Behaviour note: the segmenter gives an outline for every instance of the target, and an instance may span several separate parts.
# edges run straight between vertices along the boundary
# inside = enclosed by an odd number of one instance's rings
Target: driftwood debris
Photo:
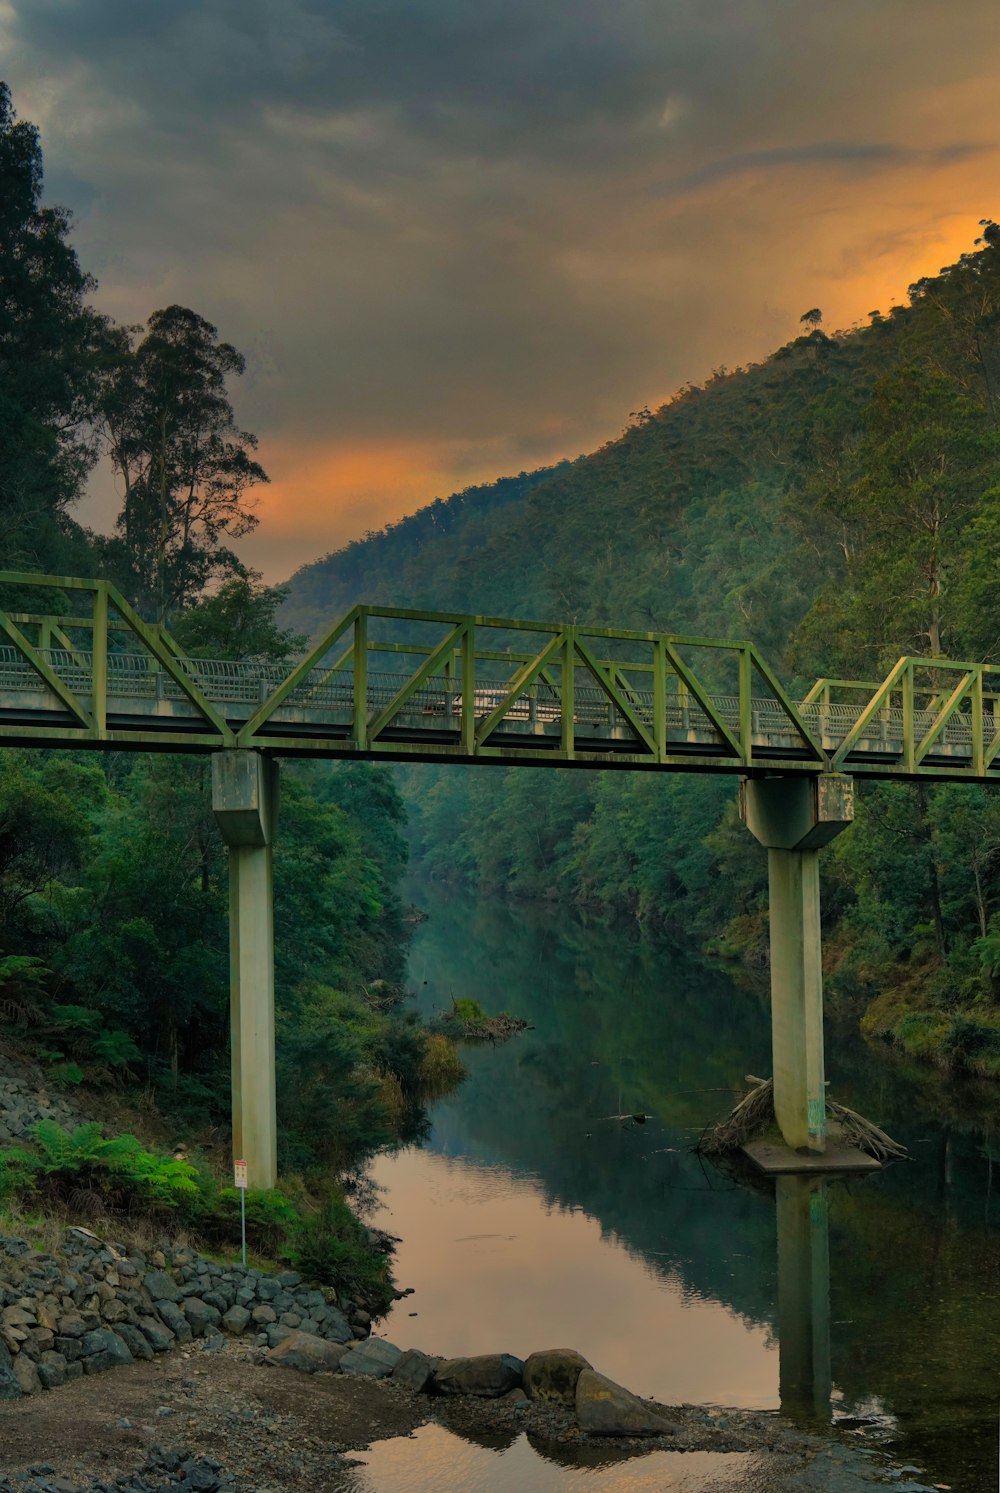
[[[705,1131],[695,1147],[696,1153],[707,1156],[722,1156],[739,1149],[768,1130],[775,1122],[773,1094],[773,1081],[745,1075],[751,1087],[725,1119]],[[846,1144],[855,1146],[882,1162],[906,1157],[907,1151],[879,1127],[856,1112],[828,1098],[826,1104],[827,1115]]]
[[[493,1042],[502,1042],[530,1028],[526,1019],[511,1016],[508,1012],[501,1012],[492,1016],[466,1022],[463,1035],[469,1040],[487,1040]]]

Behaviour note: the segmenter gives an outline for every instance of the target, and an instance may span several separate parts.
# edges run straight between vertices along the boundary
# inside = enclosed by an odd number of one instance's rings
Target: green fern
[[[0,958],[0,1020],[22,1024],[40,1020],[42,1015],[40,1000],[43,995],[45,983],[50,976],[50,970],[37,958],[24,955],[7,955]]]
[[[77,1170],[88,1165],[97,1165],[100,1161],[100,1147],[105,1144],[102,1137],[102,1126],[97,1122],[88,1122],[70,1132],[53,1120],[45,1119],[38,1122],[34,1129],[34,1137],[41,1151],[41,1169],[48,1174],[66,1170]]]
[[[77,1034],[91,1033],[100,1020],[100,1013],[90,1008],[76,1004],[63,1004],[52,1007],[52,1026],[56,1031]]]
[[[69,1132],[53,1120],[42,1120],[35,1128],[34,1135],[41,1152],[39,1168],[44,1174],[69,1176],[87,1171],[96,1182],[102,1174],[127,1190],[136,1192],[142,1200],[159,1205],[176,1206],[182,1199],[198,1192],[197,1171],[187,1162],[177,1158],[159,1156],[146,1150],[136,1137],[129,1134],[108,1138],[103,1137],[98,1122],[89,1122]]]

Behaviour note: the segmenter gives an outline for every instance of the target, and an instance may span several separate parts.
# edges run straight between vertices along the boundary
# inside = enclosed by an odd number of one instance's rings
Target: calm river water
[[[613,1379],[660,1399],[876,1419],[896,1455],[921,1467],[923,1480],[974,1493],[995,1487],[1000,1336],[1000,1209],[994,1179],[998,1097],[957,1091],[935,1075],[898,1067],[849,1032],[828,1032],[828,1071],[833,1095],[880,1123],[909,1147],[912,1159],[863,1180],[830,1183],[782,1216],[780,1321],[778,1213],[773,1185],[741,1183],[698,1161],[689,1148],[704,1125],[728,1110],[745,1074],[770,1072],[768,1001],[690,955],[568,919],[564,913],[490,903],[421,882],[409,894],[429,915],[413,937],[409,978],[426,1013],[465,995],[528,1019],[533,1029],[503,1046],[466,1049],[466,1082],[434,1107],[426,1145],[379,1161],[373,1175],[384,1191],[376,1222],[400,1237],[396,1278],[416,1293],[400,1303],[383,1330],[395,1342],[449,1355],[573,1345]],[[548,1487],[539,1470],[506,1483],[494,1467],[475,1487]],[[787,1225],[805,1217],[806,1235]]]

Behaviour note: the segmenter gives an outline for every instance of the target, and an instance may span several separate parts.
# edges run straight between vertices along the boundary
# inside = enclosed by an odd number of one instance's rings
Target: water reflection
[[[825,1229],[805,1228],[801,1198],[786,1208],[763,1179],[755,1190],[701,1167],[689,1147],[702,1126],[725,1110],[747,1071],[767,1071],[769,1034],[767,1000],[677,950],[625,942],[621,936],[534,910],[468,900],[430,888],[417,894],[432,915],[415,940],[410,976],[431,1011],[465,994],[528,1019],[533,1030],[505,1047],[469,1051],[467,1083],[435,1108],[428,1150],[381,1162],[377,1174],[388,1185],[386,1226],[403,1237],[398,1276],[418,1291],[388,1325],[394,1339],[445,1352],[524,1351],[563,1344],[580,1348],[598,1367],[646,1396],[762,1407],[778,1403],[777,1335],[783,1338],[782,1397],[796,1414],[827,1414],[831,1392],[840,1412],[861,1413],[877,1402],[899,1423],[908,1459],[935,1467],[940,1482],[976,1488],[995,1464],[994,1439],[1000,1321],[998,1207],[989,1172],[997,1101],[920,1070],[895,1069],[848,1032],[828,1036],[828,1067],[835,1096],[885,1126],[908,1146],[915,1160],[870,1178],[838,1182],[822,1192]],[[640,1111],[653,1117],[642,1127],[611,1117]],[[790,1219],[779,1231],[783,1278],[779,1288],[776,1215]]]
[[[461,1490],[466,1493],[586,1493],[661,1493],[668,1488],[680,1493],[723,1493],[765,1486],[757,1457],[745,1454],[680,1453],[657,1451],[637,1455],[632,1451],[581,1449],[575,1453],[516,1434],[495,1445],[488,1438],[477,1446],[465,1431],[461,1437],[437,1425],[425,1425],[411,1437],[378,1443],[362,1454],[366,1467],[346,1476],[336,1493],[441,1493],[445,1490]]]
[[[775,1178],[778,1275],[777,1320],[779,1343],[779,1388],[782,1413],[798,1421],[829,1421],[831,1414],[830,1281],[829,1226],[827,1183],[823,1178],[783,1175]]]

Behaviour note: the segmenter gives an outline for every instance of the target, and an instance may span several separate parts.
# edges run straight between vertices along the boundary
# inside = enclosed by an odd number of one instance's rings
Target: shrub
[[[316,1213],[301,1219],[291,1230],[289,1254],[295,1266],[310,1279],[360,1294],[379,1311],[384,1311],[393,1297],[394,1284],[387,1254],[374,1248],[372,1238],[357,1219],[343,1199],[336,1198],[324,1204]]]
[[[486,1012],[477,1000],[466,998],[457,998],[453,1000],[452,1011],[457,1020],[466,1024],[483,1022],[488,1019]]]
[[[290,1232],[299,1221],[300,1215],[294,1204],[278,1190],[247,1189],[245,1195],[246,1222],[248,1243],[253,1250],[272,1257],[288,1254],[287,1243]],[[210,1214],[201,1222],[218,1238],[228,1241],[238,1237],[240,1213],[240,1192],[234,1187],[221,1188],[212,1199]]]
[[[140,1059],[142,1055],[140,1049],[131,1037],[123,1029],[103,1030],[93,1042],[93,1055],[108,1067],[127,1069],[130,1064]]]
[[[425,1097],[438,1097],[446,1093],[463,1079],[465,1071],[454,1042],[444,1033],[429,1033],[420,1069],[421,1086]]]

